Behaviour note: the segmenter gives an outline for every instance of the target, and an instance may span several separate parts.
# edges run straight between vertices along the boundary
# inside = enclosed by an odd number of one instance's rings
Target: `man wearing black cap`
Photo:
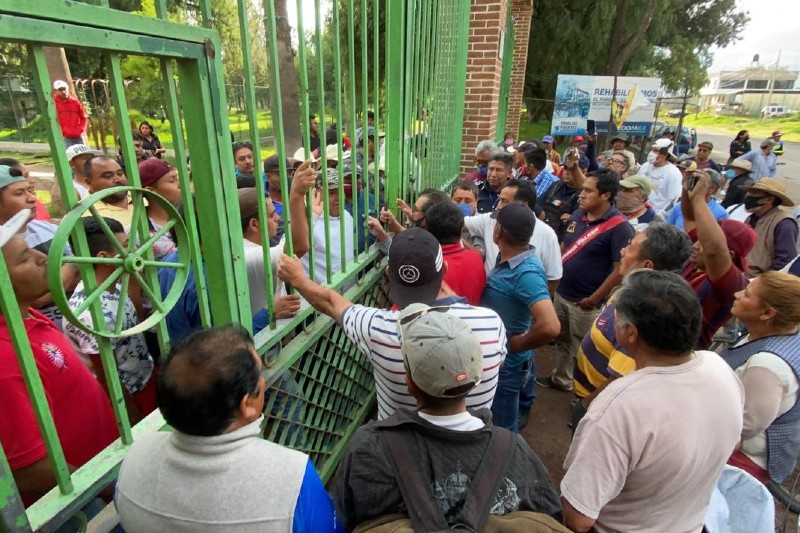
[[[277,155],[273,155],[264,160],[263,167],[267,190],[272,202],[278,217],[278,224],[276,236],[269,240],[273,247],[284,235],[284,217],[283,219],[284,207],[281,191],[280,172],[280,159]],[[285,162],[287,174],[287,178],[290,180],[295,170],[287,158]],[[254,183],[251,187],[255,187]]]
[[[400,310],[413,303],[423,303],[435,306],[448,306],[448,312],[466,321],[481,343],[483,354],[483,372],[481,383],[470,392],[466,401],[469,409],[490,408],[494,398],[499,368],[506,355],[506,339],[505,328],[499,316],[493,310],[468,305],[465,299],[457,296],[442,280],[447,266],[443,258],[441,247],[432,234],[420,228],[412,228],[395,236],[389,251],[387,273],[389,281],[389,298],[396,308],[388,310],[354,304],[335,291],[311,281],[305,274],[300,260],[286,256],[281,259],[278,271],[280,278],[294,287],[315,309],[332,317],[342,326],[346,334],[373,363],[377,391],[379,420],[387,418],[398,408],[415,408],[416,402],[406,389],[404,364],[396,332]]]
[[[493,237],[499,248],[499,261],[490,274],[481,301],[482,305],[496,311],[503,321],[509,336],[509,352],[501,369],[496,396],[492,409],[494,424],[512,431],[518,431],[519,395],[526,383],[533,375],[533,350],[552,340],[560,332],[560,324],[551,300],[544,268],[533,247],[529,244],[534,230],[535,216],[529,207],[521,204],[509,204],[499,211]]]

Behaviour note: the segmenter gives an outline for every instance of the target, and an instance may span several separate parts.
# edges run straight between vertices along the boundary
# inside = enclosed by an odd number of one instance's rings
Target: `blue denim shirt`
[[[506,328],[508,337],[527,331],[531,328],[530,307],[539,301],[550,298],[544,268],[533,247],[528,250],[498,264],[490,273],[481,300],[481,306],[490,308],[498,313]],[[521,365],[533,355],[532,349],[517,353],[509,350],[504,364],[511,368]]]

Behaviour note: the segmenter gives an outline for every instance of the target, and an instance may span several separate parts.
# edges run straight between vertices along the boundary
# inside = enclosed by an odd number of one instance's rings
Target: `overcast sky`
[[[760,64],[765,65],[774,64],[781,50],[780,66],[800,70],[800,47],[797,40],[800,35],[800,0],[737,0],[738,8],[749,12],[751,20],[742,34],[742,39],[724,49],[714,49],[714,62],[709,72],[723,70],[736,70],[747,66],[752,60],[754,54],[760,54]]]

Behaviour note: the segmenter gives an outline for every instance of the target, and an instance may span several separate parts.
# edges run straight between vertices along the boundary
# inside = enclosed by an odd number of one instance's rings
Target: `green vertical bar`
[[[456,21],[460,22],[454,48],[456,55],[453,64],[453,77],[451,87],[453,93],[450,101],[462,104],[453,106],[451,136],[450,136],[452,160],[449,176],[457,177],[459,172],[463,127],[464,108],[463,104],[465,96],[470,13],[470,7],[468,3],[458,3],[460,11],[456,15]]]
[[[355,170],[357,147],[357,138],[355,134],[358,129],[357,120],[358,109],[356,83],[355,42],[355,7],[354,0],[347,0],[348,12],[348,82],[350,98],[350,124],[352,141],[351,146],[351,163]],[[354,222],[353,227],[354,236],[353,242],[356,252],[358,249],[358,238],[359,226],[357,218],[357,190],[355,180],[357,176],[351,177],[352,183],[350,204],[353,212],[352,214]]]
[[[332,12],[334,28],[334,73],[336,116],[337,130],[337,150],[339,163],[337,169],[339,177],[338,184],[338,193],[340,201],[340,207],[338,219],[339,225],[339,233],[340,259],[339,272],[345,272],[347,260],[344,217],[342,212],[344,208],[342,200],[344,196],[343,171],[342,104],[341,67],[340,33],[339,10],[339,1],[334,1],[332,7]],[[327,219],[325,223],[328,227],[331,220]]]
[[[326,129],[326,114],[325,101],[323,43],[322,38],[323,31],[320,13],[320,0],[315,0],[315,42],[318,78],[318,85],[320,108],[320,119],[319,123],[320,139],[320,153],[321,167],[324,172],[327,167],[326,144],[324,140]],[[323,212],[326,222],[324,226],[326,258],[326,279],[327,283],[331,283],[331,278],[332,274],[330,252],[330,230],[328,222],[330,214],[327,179],[323,179],[322,184],[323,206]]]
[[[265,183],[261,177],[263,170],[260,151],[260,134],[258,126],[257,109],[252,62],[250,51],[250,41],[247,6],[247,0],[237,0],[244,78],[244,88],[250,137],[253,150],[254,166],[254,180],[259,199],[265,198]],[[264,201],[258,201],[258,213],[261,243],[264,260],[262,265],[264,272],[264,282],[266,286],[266,299],[271,328],[276,328],[276,320],[274,304],[274,288],[271,255],[266,206]],[[286,221],[285,225],[287,241],[291,242],[291,229],[288,210],[287,198],[283,197],[285,205]],[[273,127],[273,133],[276,139],[280,137],[283,141],[282,119],[280,129]],[[285,167],[285,157],[279,154],[285,154],[285,149],[278,151],[281,166]],[[275,33],[271,32],[267,40],[270,45],[274,46]],[[278,77],[277,64],[271,63],[271,71],[275,71]],[[252,314],[256,314],[261,310],[251,309]]]
[[[296,1],[298,43],[299,85],[301,112],[301,128],[305,161],[310,158],[310,147],[309,94],[305,34],[303,16],[303,0]],[[313,238],[314,219],[312,205],[314,193],[312,189],[308,194],[306,204],[306,215],[308,220],[309,234],[309,241],[308,261],[310,266],[315,263],[315,254]],[[310,279],[315,280],[315,270],[310,268],[309,273]]]
[[[239,221],[238,196],[233,172],[234,164],[229,142],[226,106],[223,93],[219,92],[223,86],[221,69],[215,68],[213,74],[206,63],[193,61],[178,61],[181,99],[188,137],[188,147],[191,154],[197,209],[206,215],[198,218],[202,238],[203,256],[208,271],[216,274],[207,278],[211,312],[214,324],[237,323],[249,328],[252,324],[243,251],[243,237]],[[208,45],[219,50],[219,43],[215,41]],[[210,58],[210,66],[220,58]],[[214,91],[218,105],[214,105]]]
[[[369,87],[368,50],[369,41],[368,20],[368,5],[367,0],[361,0],[361,42],[362,46],[361,59],[362,117],[362,156],[363,166],[361,179],[365,182],[363,183],[362,206],[362,220],[359,220],[357,216],[354,216],[355,221],[354,225],[360,225],[364,228],[365,236],[367,229],[367,214],[369,210],[368,203],[370,189],[368,167],[369,162],[368,141],[368,116],[369,106],[368,91]],[[357,215],[357,209],[354,209],[354,215]]]
[[[188,174],[186,165],[187,157],[184,140],[184,134],[175,84],[175,77],[172,61],[164,59],[161,63],[161,71],[165,95],[167,115],[170,123],[173,140],[173,147],[181,188],[181,201],[183,206],[183,217],[189,230],[191,245],[191,259],[194,266],[196,290],[203,327],[211,327],[211,318],[208,294],[206,287],[206,276],[200,274],[203,270],[203,260],[198,233],[198,223],[193,206],[192,183]]]
[[[375,171],[374,175],[375,181],[375,209],[378,217],[381,203],[387,200],[380,197],[380,166],[381,156],[379,131],[380,123],[380,40],[379,24],[380,22],[380,0],[374,0],[373,9],[373,66],[374,70],[373,81],[373,103],[375,130],[374,133],[375,154],[374,165]]]
[[[212,27],[213,16],[211,6],[210,0],[200,0],[201,22],[204,27]]]
[[[423,14],[424,10],[422,5],[417,5],[415,16],[415,28],[418,33],[414,39],[412,39],[414,48],[412,55],[414,62],[411,84],[411,92],[412,104],[410,107],[411,118],[410,143],[409,158],[412,163],[412,175],[415,183],[420,191],[423,187],[417,157],[419,148],[418,143],[418,136],[420,111],[421,107],[420,100],[420,83],[422,68],[422,60],[424,52],[424,31]]]
[[[407,14],[404,21],[405,37],[405,45],[404,84],[406,88],[402,111],[403,132],[402,143],[402,155],[404,163],[404,171],[401,184],[403,188],[401,195],[408,201],[415,201],[416,197],[409,193],[415,189],[416,184],[413,175],[413,169],[411,169],[408,137],[410,129],[412,98],[413,69],[416,58],[414,52],[415,41],[414,36],[414,22],[416,14],[416,6],[417,0],[409,0]]]
[[[0,532],[4,533],[9,532],[20,532],[25,533],[31,531],[31,527],[27,517],[25,508],[16,486],[13,475],[2,446],[0,446]],[[0,262],[5,261],[0,253]]]
[[[400,196],[400,185],[404,178],[404,169],[402,153],[403,143],[403,112],[405,41],[405,26],[404,22],[406,14],[405,0],[386,0],[386,20],[392,22],[386,24],[386,84],[386,100],[387,104],[386,137],[387,181],[386,185],[387,203],[398,217],[398,211],[392,200]]]

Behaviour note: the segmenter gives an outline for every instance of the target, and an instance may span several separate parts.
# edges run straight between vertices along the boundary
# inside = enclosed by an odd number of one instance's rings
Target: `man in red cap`
[[[706,202],[706,194],[710,187],[710,177],[704,173],[697,173],[698,180],[690,192],[684,183],[681,202],[686,230],[693,242],[693,250],[682,272],[683,276],[694,290],[701,302],[703,317],[700,338],[697,345],[698,349],[706,349],[710,346],[714,333],[731,318],[731,311],[735,293],[745,288],[748,282],[744,274],[748,269],[746,257],[757,241],[756,233],[746,224],[730,220],[716,221]]]
[[[162,196],[173,205],[177,205],[181,199],[181,191],[177,169],[173,168],[162,159],[152,158],[139,162],[138,166],[141,182],[141,186]],[[169,222],[170,216],[158,202],[149,202],[146,208],[149,222],[150,236],[154,235],[165,225]],[[159,260],[176,249],[176,244],[168,233],[159,238],[153,246],[154,257]],[[125,229],[131,234],[130,228]]]
[[[783,134],[780,130],[776,130],[772,132],[771,137],[775,143],[773,148],[773,152],[776,156],[781,157],[784,153],[784,145],[781,139]]]

